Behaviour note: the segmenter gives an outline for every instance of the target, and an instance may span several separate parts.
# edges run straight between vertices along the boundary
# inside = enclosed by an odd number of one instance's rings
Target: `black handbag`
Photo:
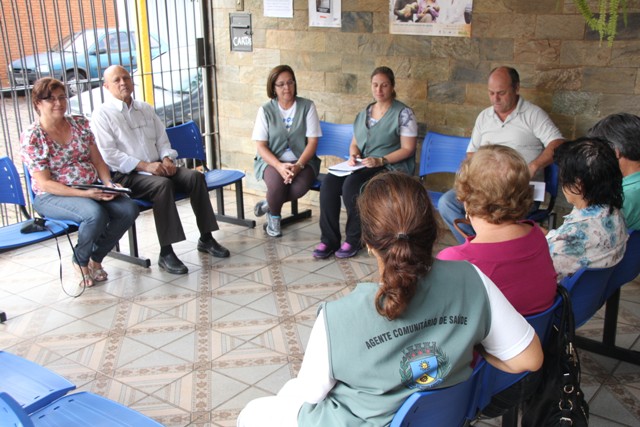
[[[544,350],[543,377],[542,382],[536,393],[523,405],[522,427],[562,427],[566,426],[579,427],[588,426],[589,414],[589,407],[580,388],[580,378],[581,374],[579,357],[574,343],[575,339],[575,326],[570,297],[567,290],[563,286],[558,286],[558,292],[563,300],[560,318],[553,330],[548,344]]]

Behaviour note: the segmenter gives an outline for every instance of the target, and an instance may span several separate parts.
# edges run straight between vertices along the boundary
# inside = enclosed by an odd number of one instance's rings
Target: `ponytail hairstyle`
[[[433,262],[432,248],[437,236],[438,229],[432,205],[425,189],[418,179],[400,172],[386,172],[377,175],[368,182],[358,200],[358,205],[362,226],[362,241],[371,249],[375,250],[383,265],[382,269],[381,284],[375,298],[376,311],[381,315],[392,321],[402,315],[416,292],[418,280],[428,272]]]

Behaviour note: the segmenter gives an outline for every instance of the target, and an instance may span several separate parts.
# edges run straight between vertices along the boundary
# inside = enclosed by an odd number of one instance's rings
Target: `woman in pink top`
[[[481,148],[472,156],[464,161],[456,177],[455,188],[457,196],[464,205],[468,218],[476,232],[476,236],[468,237],[462,245],[446,248],[438,254],[437,258],[445,260],[466,260],[474,264],[494,282],[521,315],[530,315],[543,311],[552,305],[556,292],[556,274],[545,237],[538,225],[530,221],[522,220],[530,209],[533,202],[529,170],[525,161],[514,149],[499,145],[490,145]]]

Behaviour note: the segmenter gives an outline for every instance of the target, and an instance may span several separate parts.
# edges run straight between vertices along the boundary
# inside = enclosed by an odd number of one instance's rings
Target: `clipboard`
[[[120,194],[130,195],[132,190],[128,188],[118,187],[113,187],[100,184],[73,184],[69,187],[85,190],[95,188],[107,193]]]

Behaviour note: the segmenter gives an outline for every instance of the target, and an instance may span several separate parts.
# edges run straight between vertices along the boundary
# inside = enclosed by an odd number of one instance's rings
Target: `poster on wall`
[[[341,0],[308,0],[309,4],[308,6],[309,12],[309,26],[314,27],[326,27],[341,28]]]
[[[464,37],[471,37],[472,0],[390,0],[390,34],[397,34],[441,36]]]
[[[263,12],[265,17],[272,17],[293,18],[293,0],[264,0],[264,10]]]

